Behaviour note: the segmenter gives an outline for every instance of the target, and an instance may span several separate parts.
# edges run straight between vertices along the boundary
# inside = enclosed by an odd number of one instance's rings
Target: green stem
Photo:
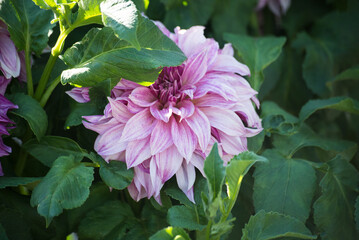
[[[60,54],[62,52],[65,40],[68,35],[68,34],[75,28],[71,27],[66,30],[60,34],[54,47],[52,48],[50,57],[46,65],[43,73],[40,79],[39,84],[36,90],[35,95],[35,99],[40,100],[45,89],[51,73],[57,59],[57,58]]]
[[[95,163],[87,162],[82,162],[83,165],[87,167],[100,167],[100,165]]]
[[[27,41],[25,52],[25,62],[26,70],[27,84],[28,94],[29,96],[33,96],[34,92],[33,88],[33,84],[31,68],[31,63],[30,50],[29,41]]]
[[[40,105],[43,107],[45,106],[50,96],[56,87],[60,82],[61,78],[61,76],[58,77],[54,80],[53,81],[48,88],[47,88],[40,101]]]
[[[210,220],[209,221],[206,228],[206,240],[210,240],[211,229],[213,221],[212,223],[212,219]]]
[[[15,174],[20,177],[22,174],[25,167],[28,154],[23,148],[21,148],[18,159],[15,166]],[[30,128],[28,127],[27,131],[23,139],[23,143],[27,142],[32,136],[32,132]]]

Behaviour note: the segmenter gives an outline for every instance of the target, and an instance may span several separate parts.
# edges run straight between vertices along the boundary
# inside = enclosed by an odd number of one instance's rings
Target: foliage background
[[[136,0],[137,7],[151,19],[162,21],[170,30],[175,27],[188,28],[194,25],[206,25],[206,36],[215,38],[222,46],[226,42],[231,42],[236,50],[236,57],[251,68],[252,75],[248,80],[259,93],[264,132],[250,140],[248,149],[267,158],[269,162],[256,164],[245,177],[232,216],[236,218],[228,239],[257,239],[281,238],[326,239],[357,239],[359,228],[359,200],[358,196],[359,176],[359,155],[356,150],[359,139],[359,83],[359,3],[355,0],[293,0],[288,12],[280,18],[276,18],[267,8],[260,12],[254,11],[258,0],[154,0],[146,1]],[[77,232],[81,239],[146,239],[168,225],[191,230],[190,237],[201,239],[193,230],[201,230],[206,224],[199,192],[205,189],[204,179],[198,179],[196,185],[198,206],[191,205],[180,193],[173,182],[167,184],[163,193],[163,206],[159,206],[154,200],[135,203],[125,191],[114,190],[110,192],[105,184],[106,174],[96,169],[94,177],[89,173],[81,186],[73,190],[86,192],[93,179],[90,196],[81,207],[65,211],[59,216],[54,218],[46,230],[45,221],[30,204],[30,196],[16,189],[7,188],[0,191],[0,236],[6,234],[9,239],[63,239],[72,232]],[[70,150],[68,141],[63,149],[74,154],[86,149],[85,156],[91,159],[87,152],[93,151],[93,145],[96,134],[80,126],[82,115],[101,114],[106,101],[106,95],[114,84],[110,81],[105,81],[92,89],[92,103],[77,104],[63,92],[70,89],[69,85],[57,87],[45,108],[49,124],[46,135],[61,136],[75,140]],[[39,179],[47,174],[53,161],[45,161],[59,157],[56,151],[44,152],[43,146],[60,145],[61,139],[48,139],[38,144],[33,138],[22,147],[32,156],[27,162],[23,176],[32,178],[27,188],[32,190]],[[88,30],[99,25],[94,24],[79,28],[70,35],[65,44],[65,50],[82,39]],[[33,74],[35,83],[40,77],[49,55],[43,54],[34,56]],[[23,136],[26,129],[26,121],[15,115],[11,115],[18,127],[12,131],[12,136]],[[50,79],[54,80],[67,67],[59,58]],[[1,159],[5,172],[11,173],[15,166],[11,156]],[[290,227],[288,222],[305,224],[306,230],[295,226],[296,234],[288,235],[284,226]],[[26,92],[19,83],[13,81],[9,93]],[[15,154],[20,152],[20,147],[8,137],[4,142],[12,147]],[[47,44],[54,46],[59,33],[56,26]],[[126,182],[123,166],[115,166],[121,171]],[[279,224],[284,233],[277,229],[273,222]],[[36,199],[31,199],[32,205],[37,205]],[[193,217],[193,210],[200,213]],[[70,159],[74,165],[77,160]]]

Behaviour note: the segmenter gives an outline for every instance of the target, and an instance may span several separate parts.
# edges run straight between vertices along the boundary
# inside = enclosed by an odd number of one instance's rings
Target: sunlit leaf
[[[181,228],[177,227],[171,227],[171,226],[157,232],[156,234],[150,237],[150,240],[191,240],[186,232],[186,231]]]

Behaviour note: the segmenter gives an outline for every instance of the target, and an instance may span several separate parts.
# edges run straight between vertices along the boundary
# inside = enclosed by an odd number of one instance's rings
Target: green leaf
[[[186,232],[186,231],[182,229],[183,228],[169,226],[169,227],[166,228],[159,231],[148,239],[152,240],[190,240],[190,238]]]
[[[50,11],[43,10],[36,6],[33,1],[25,0],[10,0],[6,1],[0,1],[0,17],[8,26],[11,37],[15,44],[18,49],[23,50],[28,46],[30,51],[40,55],[42,51],[46,46],[48,41],[48,37],[51,29],[55,26],[49,23],[53,18],[53,13]]]
[[[95,102],[89,101],[91,102],[83,103],[75,103],[72,108],[70,113],[67,117],[65,123],[65,128],[68,129],[71,127],[77,126],[82,124],[83,119],[82,117],[84,116],[97,115],[103,114],[98,109]]]
[[[60,157],[54,162],[52,167],[50,170],[40,183],[34,190],[31,197],[31,206],[37,206],[37,210],[40,215],[45,217],[47,226],[51,223],[52,219],[62,213],[63,209],[72,209],[81,206],[89,196],[89,188],[93,180],[93,167],[86,167],[80,163],[81,159],[70,156],[66,156]]]
[[[56,159],[62,156],[67,156],[72,155],[76,157],[81,159],[85,156],[87,156],[87,152],[80,147],[76,142],[71,139],[63,137],[57,136],[44,136],[39,143],[34,139],[30,140],[23,145],[23,148],[34,157],[46,166],[51,167]]]
[[[35,100],[31,97],[22,93],[16,93],[16,94],[9,96],[9,100],[19,107],[11,112],[25,119],[28,123],[31,129],[39,142],[45,134],[47,129],[48,123],[48,119],[46,113],[40,105],[38,101]]]
[[[249,221],[245,226],[241,240],[264,240],[281,238],[290,237],[302,239],[316,239],[316,236],[311,234],[311,232],[306,228],[304,224],[295,218],[278,213],[274,212],[266,212],[262,210],[255,215],[251,217]]]
[[[118,192],[116,191],[110,191],[108,186],[102,182],[98,182],[93,184],[90,189],[90,194],[88,198],[83,205],[79,208],[72,209],[67,211],[67,218],[68,224],[71,229],[73,228],[77,228],[79,224],[84,218],[87,213],[92,210],[104,205],[104,203],[111,201],[116,200],[118,196]]]
[[[179,201],[180,201],[180,203],[185,205],[189,207],[193,207],[194,205],[182,191],[177,187],[176,187],[170,186],[172,187],[168,187],[165,189],[165,193],[170,196],[170,197]]]
[[[226,167],[226,176],[227,194],[230,200],[236,201],[240,188],[243,178],[247,173],[252,166],[257,162],[265,162],[266,160],[265,158],[257,155],[252,152],[243,152],[233,157],[229,163]]]
[[[97,83],[105,80],[109,78],[117,79],[121,77],[130,80],[138,82],[150,82],[156,80],[161,67],[180,65],[185,59],[185,57],[178,47],[168,38],[149,20],[139,15],[139,23],[137,37],[141,47],[141,51],[137,51],[134,47],[129,46],[127,42],[119,39],[114,35],[112,30],[106,27],[102,29],[93,29],[88,32],[81,42],[77,43],[66,51],[62,58],[67,65],[71,68],[64,71],[61,76],[62,83],[72,83],[84,86],[93,86]]]
[[[215,4],[215,0],[199,0],[193,1],[171,0],[160,0],[165,6],[167,11],[164,19],[164,23],[169,29],[173,29],[178,26],[186,29],[191,27],[195,25],[205,25],[209,19],[214,9]]]
[[[354,205],[357,194],[356,190],[359,183],[359,173],[349,162],[339,156],[327,162],[328,167],[327,172],[321,181],[320,186],[322,190],[322,194],[314,204],[314,220],[317,227],[322,231],[321,235],[322,239],[357,239],[356,225],[354,219]]]
[[[258,2],[257,0],[248,0],[244,1],[232,0],[217,0],[210,22],[212,27],[212,31],[215,33],[215,38],[223,41],[223,34],[226,33],[247,34],[247,28],[251,20],[251,18],[255,13],[254,9]]]
[[[138,18],[138,13],[135,5],[132,1],[128,0],[107,0],[102,2],[100,6],[102,14],[102,21],[106,27],[110,27],[118,38],[126,40],[138,50],[141,48],[140,44],[137,38]]]
[[[358,196],[355,203],[355,216],[356,228],[358,232],[359,230],[359,196]]]
[[[310,36],[305,32],[297,34],[297,38],[293,43],[293,47],[305,50],[306,54],[303,65],[303,76],[309,89],[319,95],[324,95],[329,92],[325,84],[334,79],[340,69],[346,69],[352,66],[354,62],[358,62],[359,48],[357,42],[359,37],[359,33],[352,30],[359,28],[359,19],[358,8],[354,8],[349,11],[334,11],[326,15],[314,24]],[[339,48],[336,46],[342,46]]]
[[[266,68],[278,58],[281,52],[283,46],[286,41],[286,37],[267,37],[255,38],[244,35],[228,34],[224,34],[224,39],[229,42],[231,42],[238,52],[239,57],[243,60],[243,63],[247,65],[250,69],[251,73],[251,77],[249,79],[251,85],[255,90],[259,90],[260,87],[263,82],[264,78],[263,70]]]
[[[0,239],[5,240],[9,240],[6,234],[6,232],[2,225],[0,223]]]
[[[299,114],[300,121],[304,121],[309,117],[315,112],[322,109],[333,109],[347,112],[355,114],[359,114],[359,102],[351,98],[342,96],[344,97],[335,97],[327,99],[313,100],[311,100],[304,105],[301,110]]]
[[[260,133],[253,137],[248,138],[247,141],[248,150],[253,152],[255,153],[259,152],[259,151],[262,147],[265,137],[265,131],[261,131]]]
[[[313,197],[316,186],[316,176],[315,171],[312,167],[306,160],[298,159],[289,159],[285,158],[276,151],[271,149],[264,151],[263,155],[268,159],[267,163],[260,164],[256,165],[256,169],[253,175],[255,179],[254,184],[253,202],[257,213],[262,209],[268,212],[273,211],[294,217],[303,222],[305,222],[309,216]]]
[[[272,133],[277,133],[283,135],[291,135],[295,133],[297,129],[298,118],[288,113],[278,106],[275,102],[269,102],[265,101],[267,102],[263,102],[261,108],[262,108],[261,117],[263,120],[263,126],[265,130],[265,132],[269,135]]]
[[[203,230],[206,226],[206,221],[203,217],[199,216],[193,208],[189,208],[185,206],[173,206],[168,210],[167,219],[168,222],[171,226],[184,228],[190,230]]]
[[[225,178],[225,168],[223,165],[223,161],[220,157],[218,151],[218,146],[216,142],[213,146],[211,151],[204,163],[204,172],[207,178],[207,180],[209,188],[209,192],[211,200],[213,200],[217,198],[217,196],[220,196],[222,190],[222,186]]]
[[[0,189],[2,189],[8,187],[15,187],[21,185],[25,185],[31,183],[33,183],[42,179],[41,177],[1,177],[0,180]]]
[[[100,169],[99,172],[102,179],[108,186],[113,188],[115,189],[122,190],[126,188],[132,181],[134,174],[133,169],[127,169],[126,163],[119,161],[113,160],[108,163],[104,161],[101,157],[97,155],[94,160],[100,165]]]
[[[285,156],[289,157],[293,156],[296,152],[305,147],[317,147],[326,151],[332,152],[336,154],[340,153],[345,159],[349,160],[353,157],[356,152],[357,148],[357,144],[353,142],[345,140],[335,139],[330,139],[323,137],[321,137],[314,133],[308,126],[303,124],[296,133],[290,136],[285,136],[275,135],[273,138],[273,144],[275,148]]]
[[[354,66],[342,72],[335,77],[332,81],[326,83],[329,88],[333,88],[334,84],[338,82],[340,82],[346,80],[359,80],[359,66]]]
[[[78,3],[78,13],[75,23],[74,21],[74,25],[79,27],[80,26],[91,24],[102,24],[102,14],[100,8],[100,4],[105,0],[80,0]]]
[[[110,201],[104,203],[104,205],[100,206],[89,211],[85,218],[80,222],[78,233],[80,238],[89,239],[119,239],[119,236],[124,235],[125,232],[134,216],[129,205],[123,202],[117,201]]]

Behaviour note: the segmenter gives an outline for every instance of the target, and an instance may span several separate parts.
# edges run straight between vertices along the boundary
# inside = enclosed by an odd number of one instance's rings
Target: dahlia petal
[[[171,131],[172,137],[174,144],[177,148],[179,153],[189,162],[192,157],[192,155],[197,145],[197,138],[189,126],[185,121],[179,122],[177,122],[175,118],[171,118]]]
[[[190,161],[192,165],[196,167],[201,173],[204,177],[205,176],[204,169],[204,164],[205,158],[204,158],[198,154],[194,153],[196,154],[193,154],[191,161]]]
[[[195,93],[195,99],[205,96],[208,92],[214,93],[220,95],[227,100],[237,100],[237,94],[234,88],[228,82],[224,77],[222,73],[214,72],[205,75],[201,81],[198,86]]]
[[[232,46],[232,44],[228,43],[226,43],[221,51],[221,54],[233,56],[234,54],[234,50]]]
[[[86,128],[96,132],[100,134],[102,134],[108,130],[108,129],[113,127],[117,125],[119,122],[114,118],[106,118],[102,115],[94,115],[90,116],[83,116],[83,118],[87,121],[82,121],[83,124]]]
[[[80,103],[85,103],[90,101],[89,93],[89,89],[88,87],[80,88],[77,87],[73,88],[69,91],[64,92],[67,94],[76,101]]]
[[[130,168],[136,166],[140,164],[145,160],[151,157],[151,150],[149,142],[150,142],[150,137],[149,137],[139,140],[135,140],[128,143],[126,150],[126,160],[127,168]]]
[[[127,103],[127,107],[130,113],[135,114],[136,114],[144,110],[145,109],[144,107],[140,107],[140,106],[134,103],[130,100],[128,99]]]
[[[1,32],[0,33],[0,53],[1,51],[0,60],[0,69],[3,73],[6,78],[17,77],[19,76],[20,72],[20,61],[16,48],[14,44],[10,38],[7,33]]]
[[[139,190],[136,186],[134,182],[132,182],[127,188],[130,195],[134,200],[138,202],[141,199],[147,196],[146,195],[146,194],[142,186],[142,184],[139,188]]]
[[[191,101],[187,100],[183,100],[185,101],[181,101],[176,107],[180,110],[180,112],[179,116],[181,117],[180,122],[183,119],[187,118],[193,115],[195,108],[194,104]]]
[[[246,146],[245,147],[242,143],[241,137],[234,136],[230,136],[221,131],[217,131],[219,132],[223,150],[227,153],[230,154],[235,155],[241,152],[247,151]]]
[[[282,16],[281,15],[281,5],[279,1],[278,0],[274,1],[273,0],[269,0],[267,4],[268,4],[269,9],[278,17]]]
[[[236,101],[232,101],[224,99],[223,97],[217,94],[211,93],[209,93],[198,99],[195,99],[194,104],[198,107],[212,107],[229,108],[233,107],[236,103]]]
[[[173,142],[171,132],[171,125],[167,124],[162,121],[158,121],[156,125],[151,134],[150,147],[151,145],[151,154],[154,155],[165,150],[169,147],[173,145]]]
[[[193,202],[194,204],[193,187],[195,180],[195,170],[194,166],[190,163],[188,165],[184,162],[181,167],[177,172],[176,175],[177,183],[180,189],[185,193],[189,200]]]
[[[164,108],[162,104],[160,102],[156,102],[154,105],[150,106],[150,111],[153,117],[157,119],[165,122],[168,123],[170,118],[172,115],[172,110],[174,110],[170,107]]]
[[[185,120],[188,125],[192,130],[196,136],[197,136],[199,145],[203,153],[206,149],[210,140],[211,129],[210,128],[210,122],[204,113],[198,108],[196,108],[192,116],[186,119]]]
[[[291,4],[291,0],[279,0],[280,2],[281,7],[283,15],[284,14],[285,14],[289,8],[290,4]]]
[[[129,99],[134,103],[142,107],[148,107],[156,103],[157,100],[150,89],[146,87],[138,87],[134,89],[129,96]]]
[[[179,30],[179,28],[176,29],[176,34],[178,38],[178,45],[183,52],[188,58],[192,55],[197,53],[203,49],[203,44],[206,40],[205,36],[204,35],[204,27],[202,26],[194,26],[187,30]]]
[[[0,138],[0,157],[5,156],[10,154],[12,150],[11,147],[5,145],[3,142],[2,138]]]
[[[234,73],[232,72],[238,73],[243,76],[250,75],[250,71],[249,68],[245,65],[239,62],[232,56],[228,55],[225,55],[221,54],[223,55],[218,55],[215,61],[210,67],[208,70],[211,71],[229,72]]]
[[[148,197],[149,199],[151,195],[158,196],[160,193],[160,191],[165,181],[166,181],[171,177],[172,177],[174,173],[166,180],[162,180],[165,178],[163,177],[169,177],[164,175],[163,175],[160,168],[158,168],[158,165],[156,159],[156,155],[155,157],[151,159],[150,166],[150,173],[152,188],[152,192],[150,196]]]
[[[165,182],[173,176],[178,170],[180,168],[183,161],[183,156],[180,154],[175,145],[172,145],[172,146],[154,156],[154,162],[156,163],[157,169],[158,170],[157,174],[160,178],[163,184]],[[151,164],[150,171],[152,171],[152,161]],[[151,176],[153,175],[151,172]]]
[[[4,95],[8,85],[10,83],[11,79],[12,78],[8,79],[6,77],[2,76],[0,76],[0,94],[3,95]]]
[[[201,109],[208,118],[211,125],[211,126],[216,128],[231,136],[241,136],[246,134],[246,130],[243,123],[239,117],[232,111],[231,110],[214,107],[206,107],[208,108],[203,108]]]
[[[133,115],[128,109],[125,104],[124,104],[119,100],[115,100],[109,97],[108,96],[108,100],[110,104],[111,110],[111,112],[114,118],[118,121],[122,123],[126,123]]]
[[[95,142],[95,149],[98,153],[100,155],[111,155],[122,151],[126,149],[127,143],[121,140],[120,138],[122,133],[124,129],[124,124],[118,124],[108,130],[102,134],[98,136]]]
[[[182,82],[183,86],[189,85],[193,85],[200,81],[207,71],[207,51],[203,51],[199,53],[199,54],[191,56],[186,62],[185,68],[181,78],[182,78]]]
[[[155,24],[162,32],[164,34],[168,37],[170,37],[171,33],[164,25],[165,24],[163,24],[159,21],[153,21]]]
[[[148,136],[151,132],[155,125],[156,121],[152,116],[148,108],[131,117],[129,120],[126,124],[121,138],[122,141],[130,141],[140,139],[142,139]]]

